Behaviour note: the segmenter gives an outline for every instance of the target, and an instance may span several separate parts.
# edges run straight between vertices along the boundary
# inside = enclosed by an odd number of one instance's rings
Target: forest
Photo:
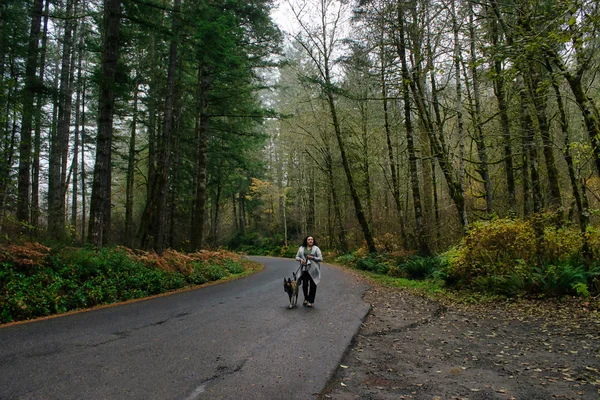
[[[478,283],[480,287],[535,286],[571,271],[565,290],[585,294],[600,292],[600,269],[594,261],[600,253],[600,178],[599,46],[600,3],[590,0],[396,0],[352,1],[322,0],[254,1],[225,0],[4,0],[0,5],[0,236],[3,243],[41,242],[51,246],[119,246],[162,254],[169,249],[185,252],[223,248],[250,253],[290,255],[308,234],[315,236],[321,248],[360,268],[409,277],[407,263],[417,267],[416,277],[437,270],[449,282]]]

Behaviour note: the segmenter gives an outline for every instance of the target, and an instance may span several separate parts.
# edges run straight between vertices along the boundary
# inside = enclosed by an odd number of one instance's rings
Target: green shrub
[[[449,278],[454,281],[470,285],[475,278],[482,276],[506,276],[514,274],[525,276],[529,274],[528,268],[535,262],[536,252],[536,241],[535,232],[531,223],[523,220],[498,219],[489,222],[474,223],[471,229],[464,239],[461,245],[446,255],[449,262],[447,270]]]
[[[281,247],[278,255],[281,257],[288,258],[295,258],[299,246],[297,247],[287,245],[289,246],[285,246]]]
[[[560,264],[556,265],[544,265],[536,268],[532,275],[532,291],[552,296],[560,296],[570,294],[578,294],[575,288],[579,287],[581,292],[583,284],[587,288],[588,273],[583,265]]]
[[[225,270],[229,273],[232,274],[240,274],[244,272],[245,270],[243,266],[240,262],[235,262],[232,260],[226,260],[225,266]]]
[[[419,280],[427,278],[432,276],[434,272],[441,269],[442,261],[439,257],[422,257],[416,256],[409,259],[405,262],[399,266],[405,273],[408,278],[413,279]]]
[[[173,270],[163,260],[155,261],[155,255],[145,258],[146,263],[142,262],[142,258],[130,258],[125,249],[115,248],[106,248],[99,252],[86,248],[64,248],[59,251],[55,250],[39,265],[29,265],[25,267],[8,262],[0,264],[0,285],[3,289],[0,293],[0,323],[33,318],[103,304],[145,297],[184,287],[189,284],[200,284],[215,280],[221,279],[229,274],[239,274],[245,270],[242,264],[227,258],[217,260],[220,265],[210,265],[201,261],[194,261],[189,269]]]
[[[227,275],[227,273],[224,267],[217,265],[209,265],[206,271],[209,281],[215,281],[219,280],[223,278]]]
[[[510,274],[506,276],[481,276],[474,279],[473,284],[474,288],[479,291],[484,293],[488,293],[510,297],[512,297],[524,292],[527,286],[525,278],[517,274]]]
[[[356,268],[367,271],[374,272],[380,274],[387,274],[389,267],[385,264],[381,258],[375,255],[368,255],[357,260],[356,264]]]
[[[339,256],[335,259],[335,262],[344,265],[349,266],[354,264],[356,260],[356,259],[353,253],[346,253],[348,254],[343,254]]]

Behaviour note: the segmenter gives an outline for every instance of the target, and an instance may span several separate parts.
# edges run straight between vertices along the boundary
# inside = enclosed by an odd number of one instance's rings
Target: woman
[[[307,236],[303,241],[302,245],[299,249],[296,256],[296,260],[301,262],[302,269],[301,267],[302,272],[299,281],[302,281],[302,285],[304,297],[303,305],[307,307],[312,307],[315,299],[317,287],[320,281],[320,262],[323,261],[321,252],[312,236]]]

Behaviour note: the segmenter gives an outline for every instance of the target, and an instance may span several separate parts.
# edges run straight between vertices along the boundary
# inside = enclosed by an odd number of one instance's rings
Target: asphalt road
[[[283,290],[283,276],[290,276],[297,266],[294,261],[274,258],[252,257],[266,266],[263,271],[243,279],[159,298],[19,325],[0,328],[0,399],[270,399],[309,399],[321,391],[334,371],[370,307],[361,298],[367,287],[340,269],[324,265],[314,308],[287,309],[288,299]]]

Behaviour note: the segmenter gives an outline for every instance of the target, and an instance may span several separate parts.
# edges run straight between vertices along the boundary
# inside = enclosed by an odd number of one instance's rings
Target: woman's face
[[[311,246],[314,244],[314,238],[312,237],[308,237],[307,239],[307,243],[310,247]]]

